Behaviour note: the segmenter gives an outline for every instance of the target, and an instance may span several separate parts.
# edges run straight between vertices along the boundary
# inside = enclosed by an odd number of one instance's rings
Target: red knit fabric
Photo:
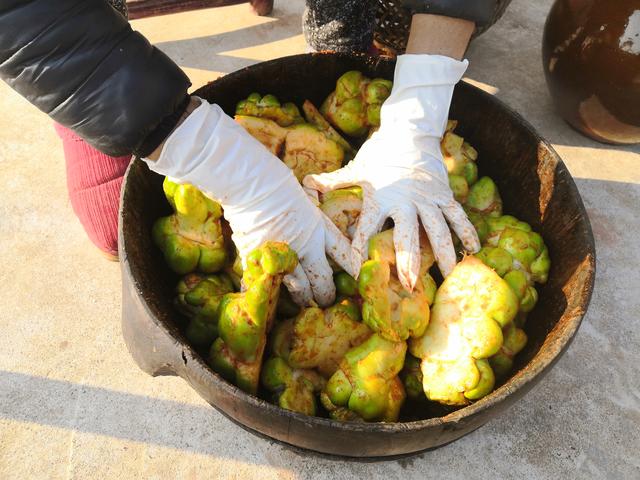
[[[55,124],[56,131],[62,140],[66,162],[67,186],[72,207],[92,243],[104,252],[113,255],[117,255],[118,213],[120,191],[124,173],[130,161],[131,156],[121,157],[111,157],[102,153],[95,149],[70,130],[58,124]]]

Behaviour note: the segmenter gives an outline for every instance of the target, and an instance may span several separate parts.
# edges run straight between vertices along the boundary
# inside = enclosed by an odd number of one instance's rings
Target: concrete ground
[[[591,307],[572,346],[548,376],[509,412],[455,444],[405,460],[371,464],[327,460],[302,455],[243,431],[207,405],[179,378],[150,378],[135,368],[120,335],[120,281],[118,264],[106,262],[87,241],[67,199],[62,151],[49,119],[0,83],[0,286],[0,479],[77,478],[81,479],[134,478],[388,479],[457,478],[640,478],[640,294],[638,239],[640,232],[640,148],[603,146],[576,134],[555,115],[543,78],[540,56],[542,26],[551,1],[515,0],[502,21],[470,47],[468,76],[524,115],[545,136],[551,140],[575,177],[592,221],[598,248],[598,275]],[[305,51],[299,23],[303,0],[278,1],[272,18],[254,18],[245,5],[133,21],[133,25],[186,69],[196,86],[253,62]]]

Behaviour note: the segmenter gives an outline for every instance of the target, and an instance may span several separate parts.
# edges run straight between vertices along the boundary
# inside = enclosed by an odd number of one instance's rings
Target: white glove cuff
[[[396,67],[395,68],[393,92],[397,92],[407,88],[416,87],[424,87],[442,85],[446,85],[453,86],[458,83],[464,74],[468,66],[468,60],[459,61],[449,57],[438,55],[427,55],[405,54],[397,57]]]
[[[203,152],[205,144],[224,112],[218,107],[201,100],[201,104],[170,134],[165,141],[159,159],[155,161],[143,158],[151,170],[161,174],[187,182],[186,177],[190,177],[192,173],[204,160],[201,155],[188,155],[192,152]],[[204,134],[209,129],[209,134]]]
[[[464,73],[468,65],[468,61],[458,61],[448,57],[436,55],[411,55],[399,55],[396,66],[393,90],[381,108],[381,132],[399,144],[415,147],[422,152],[439,153],[439,143],[445,130],[454,88]],[[435,160],[439,162],[439,155],[437,154]]]
[[[292,175],[289,169],[231,118],[225,114],[219,106],[203,101],[167,139],[160,156],[156,162],[144,159],[153,171],[178,179],[182,182],[194,184],[226,208],[243,208],[272,196]]]

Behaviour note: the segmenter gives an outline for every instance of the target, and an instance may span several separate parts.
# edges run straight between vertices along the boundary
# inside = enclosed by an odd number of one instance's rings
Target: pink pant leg
[[[124,173],[130,161],[131,156],[121,157],[111,157],[93,148],[80,137],[70,130],[58,124],[55,124],[56,131],[62,140],[65,155],[68,191],[72,207],[92,243],[105,253],[117,256],[118,214],[120,191]]]

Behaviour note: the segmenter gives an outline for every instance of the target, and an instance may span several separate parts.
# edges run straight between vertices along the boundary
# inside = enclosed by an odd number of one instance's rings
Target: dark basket
[[[376,29],[374,33],[374,38],[377,43],[389,49],[392,49],[394,53],[400,54],[405,52],[411,21],[411,15],[402,6],[400,0],[377,0],[378,4],[376,15]],[[511,0],[497,0],[496,7],[492,21],[488,24],[476,30],[474,37],[480,35],[500,19],[507,7],[511,2]]]
[[[525,221],[542,234],[549,248],[552,264],[548,282],[539,288],[540,300],[528,318],[525,329],[529,339],[527,346],[517,357],[512,374],[491,393],[477,402],[452,412],[444,412],[407,404],[399,423],[374,423],[340,422],[327,418],[307,416],[283,409],[261,398],[247,394],[223,379],[208,366],[203,355],[188,344],[183,334],[184,324],[171,303],[177,278],[167,268],[158,249],[153,245],[151,231],[154,220],[170,211],[162,190],[162,177],[150,171],[143,162],[136,160],[130,166],[125,177],[121,201],[119,242],[123,285],[123,336],[131,354],[142,370],[153,375],[180,375],[207,401],[224,414],[246,428],[290,445],[323,453],[363,458],[404,455],[444,445],[470,432],[503,413],[538,382],[568,347],[588,307],[595,275],[595,249],[592,231],[581,198],[569,172],[551,146],[523,119],[491,95],[465,82],[459,82],[454,93],[450,116],[460,121],[457,131],[478,150],[480,171],[496,180],[508,212]],[[350,70],[359,70],[368,76],[392,79],[395,63],[388,59],[358,55],[332,54],[307,54],[282,58],[254,65],[225,76],[199,89],[195,94],[219,105],[229,114],[233,114],[236,102],[257,90],[300,104],[307,99],[319,105],[335,87],[336,78]]]

